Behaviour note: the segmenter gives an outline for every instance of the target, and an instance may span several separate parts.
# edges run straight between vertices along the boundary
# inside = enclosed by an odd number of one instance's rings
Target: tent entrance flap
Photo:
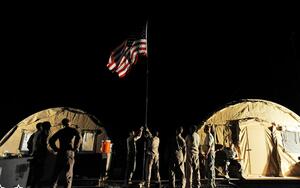
[[[248,144],[245,149],[246,153],[246,155],[248,154],[249,169],[249,174],[254,175],[263,175],[266,165],[265,165],[268,158],[266,146],[265,132],[264,129],[259,123],[252,121],[250,124],[252,125],[246,127],[247,134]]]
[[[249,176],[274,176],[278,175],[279,171],[278,165],[279,166],[276,156],[278,156],[274,152],[276,148],[274,144],[272,133],[268,127],[268,123],[253,120],[241,122],[240,127],[242,127],[242,133],[244,141],[241,142],[241,149],[244,154],[243,159],[244,157],[244,172]]]

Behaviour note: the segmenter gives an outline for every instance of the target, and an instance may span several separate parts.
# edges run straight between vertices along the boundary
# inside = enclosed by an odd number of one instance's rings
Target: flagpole
[[[148,103],[149,87],[149,68],[148,57],[146,59],[146,93],[145,108],[145,128],[149,127],[148,126]],[[147,45],[146,49],[147,55],[148,56],[148,20],[146,23],[146,29],[145,33],[146,37]]]
[[[145,104],[145,129],[149,128],[148,127],[148,103],[149,85],[149,70],[148,55],[149,57],[148,50],[148,20],[146,23],[146,28],[145,32],[147,44],[146,49],[147,56],[146,61],[146,87]],[[144,140],[144,146],[143,161],[142,178],[145,184],[146,181],[145,172],[145,167],[146,149],[146,140]]]

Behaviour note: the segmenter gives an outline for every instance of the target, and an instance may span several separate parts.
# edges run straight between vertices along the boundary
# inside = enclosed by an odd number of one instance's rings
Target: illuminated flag
[[[108,69],[112,71],[112,72],[116,72],[120,78],[124,77],[129,71],[132,65],[136,64],[140,55],[145,56],[147,56],[147,40],[145,36],[142,36],[138,38],[128,39],[126,40],[114,50],[112,52],[109,58],[109,61],[107,65]]]

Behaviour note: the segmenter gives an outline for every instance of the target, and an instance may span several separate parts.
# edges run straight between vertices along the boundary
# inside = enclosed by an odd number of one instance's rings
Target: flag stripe
[[[130,68],[130,64],[128,64],[123,70],[118,73],[119,77],[121,77],[125,76],[125,75],[129,69]]]

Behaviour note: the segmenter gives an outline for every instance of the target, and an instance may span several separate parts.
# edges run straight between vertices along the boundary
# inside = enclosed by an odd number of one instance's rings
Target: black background
[[[148,19],[149,83],[149,128],[161,130],[162,150],[165,146],[164,140],[168,137],[175,126],[182,125],[187,128],[190,124],[197,124],[219,108],[232,101],[249,98],[270,100],[286,107],[300,115],[300,92],[298,88],[300,82],[299,61],[299,40],[295,15],[282,13],[281,11],[267,12],[267,9],[257,10],[215,9],[214,7],[204,12],[205,7],[189,9],[169,9],[145,11],[133,9],[115,9],[111,6],[77,5],[52,6],[44,5],[38,8],[20,5],[3,7],[6,11],[2,12],[1,25],[1,108],[1,138],[14,125],[30,115],[44,109],[64,106],[78,108],[94,115],[103,123],[119,152],[124,152],[125,142],[129,129],[137,129],[145,123],[146,66],[146,57],[141,59],[124,80],[120,79],[106,68],[110,52],[131,34],[141,31]],[[116,166],[122,167],[123,157]]]

